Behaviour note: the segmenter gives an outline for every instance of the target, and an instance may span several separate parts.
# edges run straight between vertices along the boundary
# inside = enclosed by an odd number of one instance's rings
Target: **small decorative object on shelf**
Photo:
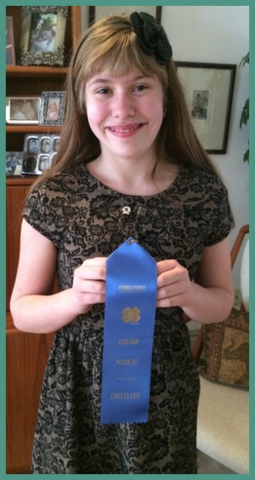
[[[22,172],[23,151],[10,151],[6,152],[6,176],[20,176]]]
[[[68,7],[44,6],[40,7],[22,7],[22,23],[19,60],[22,65],[46,65],[53,66],[55,65],[64,66],[64,46],[66,22],[68,14]]]
[[[39,125],[46,125],[51,126],[62,125],[64,119],[65,109],[65,91],[42,91],[40,114],[39,115]]]
[[[22,174],[24,175],[28,174],[33,175],[40,175],[46,170],[50,168],[54,160],[58,147],[60,136],[52,134],[49,135],[45,134],[26,134],[24,141],[24,147],[22,167]]]
[[[6,123],[11,124],[38,124],[41,100],[40,97],[34,97],[29,96],[25,97],[6,97]]]
[[[15,57],[14,38],[13,21],[13,17],[9,16],[6,16],[6,65],[15,65],[16,58]]]

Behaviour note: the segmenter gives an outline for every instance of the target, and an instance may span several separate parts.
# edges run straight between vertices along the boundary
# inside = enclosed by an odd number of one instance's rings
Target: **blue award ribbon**
[[[150,391],[151,366],[157,289],[157,268],[155,260],[150,256],[148,252],[133,239],[129,238],[108,257],[106,265],[106,294],[103,357],[101,424],[117,423],[146,422],[148,418]]]

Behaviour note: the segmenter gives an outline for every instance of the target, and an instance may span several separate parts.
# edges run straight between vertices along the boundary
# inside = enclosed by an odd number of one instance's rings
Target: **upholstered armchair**
[[[193,355],[199,369],[201,390],[199,403],[198,416],[197,448],[238,474],[249,474],[249,468],[249,331],[249,225],[241,227],[231,252],[231,259],[233,268],[238,255],[241,255],[240,262],[240,283],[242,300],[240,309],[234,308],[229,317],[223,322],[202,326],[193,345]]]

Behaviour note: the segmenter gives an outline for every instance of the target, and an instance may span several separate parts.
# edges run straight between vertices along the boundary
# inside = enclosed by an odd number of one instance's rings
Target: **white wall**
[[[239,66],[241,60],[249,49],[249,7],[245,6],[163,6],[161,22],[167,33],[173,48],[175,60],[180,61],[222,63],[236,64],[237,68],[227,151],[225,155],[212,155],[213,160],[219,168],[229,192],[230,200],[236,223],[235,229],[231,233],[230,240],[232,245],[241,226],[249,222],[249,166],[243,162],[243,155],[247,148],[248,136],[248,128],[239,129],[239,121],[243,105],[249,94],[249,66],[243,67]],[[239,269],[240,263],[239,258],[233,271],[235,288],[239,288]],[[85,29],[88,23],[88,7],[82,7],[82,29]],[[121,10],[125,12],[125,5]]]
[[[237,68],[227,151],[225,155],[211,155],[213,160],[219,168],[229,192],[230,200],[236,223],[235,229],[231,233],[230,240],[232,245],[241,226],[249,222],[249,166],[243,162],[243,155],[247,148],[248,136],[248,128],[239,129],[239,121],[243,105],[249,94],[249,66],[243,67],[239,65],[242,58],[249,50],[249,6],[167,6],[162,8],[162,23],[172,44],[175,60],[179,61],[223,63],[236,64]],[[239,288],[239,271],[240,259],[238,258],[233,272],[235,288]]]

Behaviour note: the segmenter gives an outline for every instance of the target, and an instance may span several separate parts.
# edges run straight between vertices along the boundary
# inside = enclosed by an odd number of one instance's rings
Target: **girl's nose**
[[[135,101],[130,95],[122,93],[115,96],[112,106],[112,116],[116,118],[122,119],[122,120],[131,116],[134,116],[135,112]]]

